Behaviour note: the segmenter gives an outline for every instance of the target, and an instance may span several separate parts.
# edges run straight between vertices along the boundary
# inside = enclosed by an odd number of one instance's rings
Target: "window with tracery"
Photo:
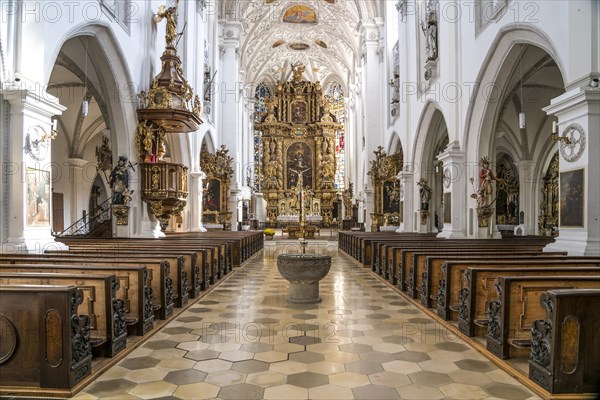
[[[259,123],[262,113],[267,112],[266,102],[266,98],[270,96],[271,92],[264,82],[258,85],[255,90],[255,94],[254,121]],[[255,129],[254,136],[254,186],[256,190],[260,191],[260,173],[261,175],[260,167],[262,163],[262,153],[263,149],[262,147],[261,132]]]
[[[334,185],[335,189],[340,190],[345,189],[345,129],[336,132],[336,146],[335,150],[336,158],[336,169]],[[333,82],[328,86],[325,97],[331,99],[332,103],[331,111],[337,117],[338,122],[345,125],[347,114],[345,100],[342,86],[337,82]]]

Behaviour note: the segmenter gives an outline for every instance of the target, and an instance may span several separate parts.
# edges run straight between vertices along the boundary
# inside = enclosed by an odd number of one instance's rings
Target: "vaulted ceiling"
[[[239,21],[242,29],[240,44],[241,66],[246,72],[246,82],[252,82],[286,80],[290,73],[289,65],[300,62],[306,65],[305,77],[310,80],[323,82],[335,79],[347,88],[360,61],[362,40],[360,27],[361,23],[383,15],[383,0],[312,0],[302,1],[274,0],[243,1],[237,0],[226,0],[221,2],[220,15],[221,21]],[[283,22],[287,20],[295,22]]]

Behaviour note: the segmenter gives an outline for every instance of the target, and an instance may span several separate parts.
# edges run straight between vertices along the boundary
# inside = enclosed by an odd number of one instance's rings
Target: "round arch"
[[[122,87],[122,90],[114,90],[123,86],[118,82],[132,82],[131,74],[124,60],[123,52],[117,43],[109,26],[102,24],[82,24],[68,31],[62,39],[51,56],[51,62],[46,63],[45,76],[50,77],[52,70],[58,59],[63,46],[70,40],[80,37],[86,37],[88,57],[94,61],[94,66],[99,80],[97,88],[100,96],[105,99],[112,99],[115,93],[119,93],[119,98],[123,101],[105,101],[106,110],[108,119],[107,123],[110,131],[113,154],[118,155],[127,155],[130,160],[137,156],[132,146],[133,140],[129,140],[135,131],[137,118],[136,109],[135,93],[129,93],[129,87]]]
[[[533,26],[521,24],[511,24],[500,31],[491,46],[476,80],[479,84],[474,90],[470,104],[466,114],[465,128],[462,141],[466,150],[467,162],[472,163],[477,163],[480,155],[485,154],[493,155],[493,143],[498,105],[509,84],[510,78],[513,71],[509,66],[514,64],[518,58],[518,54],[515,50],[517,45],[526,44],[534,45],[545,51],[555,62],[560,72],[564,83],[565,71],[564,65],[550,40],[544,32]],[[503,82],[503,87],[497,87],[496,82]]]

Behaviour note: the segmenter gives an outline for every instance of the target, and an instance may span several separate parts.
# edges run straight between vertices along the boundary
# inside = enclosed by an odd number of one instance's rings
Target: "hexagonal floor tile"
[[[200,400],[209,399],[215,398],[218,394],[221,388],[220,387],[203,382],[200,383],[190,384],[179,386],[172,395],[182,399],[196,399]]]
[[[198,340],[187,342],[182,342],[177,345],[177,348],[182,350],[191,351],[203,350],[208,348],[209,344],[208,343],[204,343]]]
[[[211,359],[213,360],[198,361],[194,367],[194,369],[209,373],[212,372],[225,371],[230,369],[233,363],[228,361],[217,359]]]
[[[94,383],[90,386],[85,389],[86,393],[96,396],[100,398],[105,397],[117,397],[122,394],[128,392],[137,385],[135,383],[125,379],[113,379]]]
[[[468,350],[470,350],[470,348],[466,345],[462,343],[454,342],[442,342],[434,344],[436,347],[441,350],[460,352]]]
[[[287,384],[305,388],[306,389],[319,386],[325,385],[329,383],[329,378],[325,375],[309,372],[301,372],[303,373],[292,374],[287,377]]]
[[[265,389],[264,395],[264,399],[273,399],[277,400],[286,399],[308,399],[308,389],[303,388],[287,384],[288,385],[283,385],[272,387]]]
[[[362,360],[349,363],[345,364],[346,371],[367,375],[372,374],[383,371],[383,368],[381,364]]]
[[[448,384],[453,382],[451,378],[446,374],[436,372],[428,371],[421,371],[408,375],[414,384],[433,387],[438,387],[443,385]]]
[[[341,330],[335,333],[338,336],[350,338],[361,336],[364,336],[364,333],[362,331],[350,329],[346,329],[348,330]]]
[[[282,362],[278,362],[270,364],[269,371],[273,372],[277,372],[285,375],[289,375],[297,373],[306,372],[307,370],[307,364],[291,361],[284,361]]]
[[[340,351],[352,353],[364,353],[368,352],[373,351],[372,347],[370,345],[351,343],[353,344],[345,344],[338,346],[340,347]]]
[[[220,354],[219,352],[211,350],[200,350],[196,351],[188,351],[184,357],[191,360],[200,361],[214,359],[218,358]]]
[[[128,380],[138,384],[153,381],[158,381],[162,380],[167,375],[167,371],[156,368],[148,368],[144,369],[139,369],[131,371],[125,378]]]
[[[324,361],[320,361],[322,362],[311,363],[307,365],[309,373],[310,372],[318,373],[326,375],[330,375],[338,373],[345,371],[345,368],[343,364],[334,362]]]
[[[313,344],[321,343],[322,339],[318,337],[312,336],[307,336],[300,336],[290,337],[288,341],[292,344],[296,344],[300,345],[305,346]]]
[[[136,358],[127,359],[121,362],[118,366],[132,370],[150,368],[155,367],[161,360],[150,357],[140,357]]]
[[[262,399],[264,394],[265,389],[259,386],[244,383],[240,384],[228,386],[221,389],[218,394],[218,397],[227,400],[255,400]]]
[[[273,350],[273,346],[274,345],[257,342],[255,343],[251,343],[243,344],[240,349],[240,350],[254,353],[259,353],[271,351]]]
[[[396,388],[412,383],[407,375],[388,371],[384,371],[369,375],[368,378],[372,384],[382,386],[386,386],[392,388]]]
[[[153,340],[155,341],[150,341],[146,343],[143,347],[145,348],[149,348],[153,350],[157,350],[174,348],[180,343],[175,341],[169,340]],[[174,329],[176,328],[171,328]]]
[[[394,358],[398,360],[413,362],[420,362],[429,360],[430,358],[427,353],[423,352],[419,352],[406,350],[407,351],[403,351],[393,354]]]
[[[245,383],[246,375],[238,372],[232,371],[222,371],[218,372],[209,373],[205,378],[205,382],[218,386],[223,387],[236,384]]]
[[[138,397],[144,399],[152,399],[157,397],[168,396],[172,394],[177,389],[176,385],[167,382],[161,381],[155,381],[153,382],[143,383],[136,386],[128,392],[131,394]]]
[[[449,373],[459,369],[457,365],[453,362],[441,360],[428,360],[420,363],[419,362],[419,366],[424,370],[435,372],[444,373]]]
[[[170,372],[165,376],[164,381],[178,385],[184,385],[202,382],[206,379],[207,373],[191,369],[185,370]]]
[[[289,360],[292,361],[307,363],[312,363],[317,362],[324,361],[324,356],[323,354],[306,351],[307,352],[302,352],[290,354],[289,356]]]
[[[434,388],[426,386],[410,384],[396,389],[402,399],[411,400],[438,400],[445,399],[444,395],[438,388]]]
[[[335,385],[348,388],[353,388],[361,386],[371,384],[367,376],[363,374],[359,374],[350,372],[344,372],[329,376],[329,380],[332,385]]]
[[[523,400],[527,399],[533,395],[532,393],[518,386],[501,383],[494,383],[496,382],[487,384],[483,387],[489,394],[495,397],[501,398],[505,398],[515,400]]]
[[[420,371],[423,369],[416,363],[404,361],[396,360],[389,362],[381,364],[384,370],[398,373],[403,374],[408,374]]]
[[[247,383],[266,388],[274,386],[278,386],[286,384],[286,375],[278,373],[272,372],[261,372],[247,375],[246,382]]]
[[[459,400],[475,400],[484,399],[489,396],[482,388],[477,386],[453,383],[439,387],[439,390],[448,398]]]
[[[269,370],[269,364],[265,362],[254,360],[248,360],[246,361],[235,362],[231,368],[234,371],[242,372],[248,374],[262,372]]]
[[[253,358],[254,357],[254,353],[246,352],[247,351],[235,350],[237,351],[223,352],[220,354],[219,358],[224,359],[230,361],[240,361],[249,360]]]
[[[354,396],[350,388],[343,387],[331,384],[308,389],[310,399],[321,400],[347,400],[354,399]]]
[[[491,362],[487,361],[483,361],[468,359],[457,361],[454,363],[461,369],[479,372],[488,372],[496,368]]]
[[[369,384],[361,387],[353,388],[352,390],[354,394],[355,398],[363,400],[379,400],[384,399],[389,400],[400,399],[397,391],[392,388],[381,386]]]

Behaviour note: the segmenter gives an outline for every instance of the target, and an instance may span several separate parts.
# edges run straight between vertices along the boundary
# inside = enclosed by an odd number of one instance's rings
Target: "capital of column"
[[[377,47],[380,45],[380,39],[382,35],[382,30],[384,26],[384,22],[382,18],[376,17],[369,21],[361,22],[358,28],[363,30],[365,41],[366,48],[370,48]]]
[[[72,167],[81,169],[86,166],[89,162],[87,160],[79,158],[67,158],[66,161],[67,165],[71,166]]]
[[[42,92],[28,89],[23,85],[19,86],[13,85],[6,85],[0,92],[3,95],[4,99],[8,101],[11,106],[11,113],[15,113],[26,112],[34,115],[33,116],[42,119],[48,119],[48,124],[51,124],[50,118],[56,115],[60,115],[67,108],[59,103],[59,99],[51,95],[44,91]]]
[[[221,37],[223,45],[230,47],[239,47],[240,36],[242,28],[241,23],[236,21],[226,21],[221,24],[222,28],[222,33]]]

